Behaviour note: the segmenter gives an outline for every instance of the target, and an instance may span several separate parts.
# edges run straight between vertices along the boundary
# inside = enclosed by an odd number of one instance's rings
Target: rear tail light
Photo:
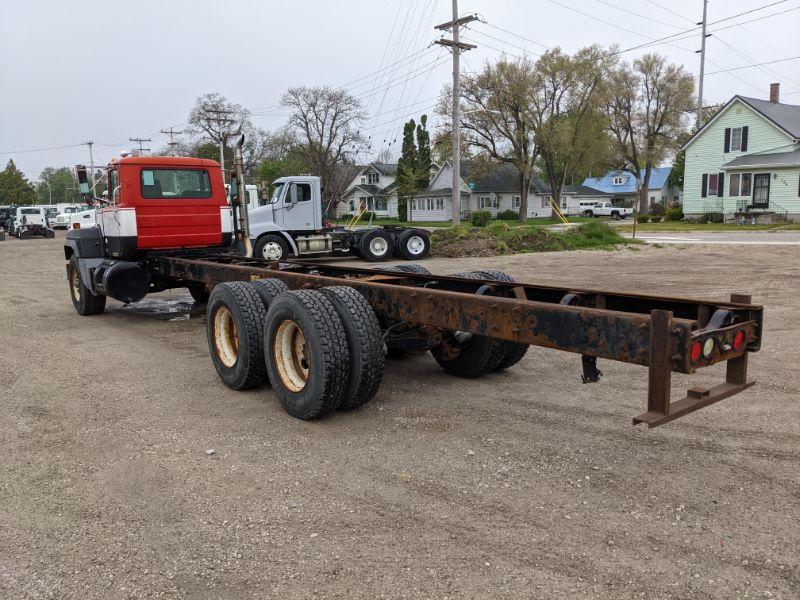
[[[738,352],[744,345],[746,338],[744,329],[737,331],[734,337],[733,344],[733,349]]]
[[[702,351],[702,345],[700,341],[695,341],[692,345],[690,355],[692,362],[697,362],[700,358]]]

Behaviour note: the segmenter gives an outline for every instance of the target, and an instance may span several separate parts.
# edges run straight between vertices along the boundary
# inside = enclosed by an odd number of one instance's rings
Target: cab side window
[[[114,200],[112,201],[118,202],[120,198],[120,190],[118,189],[119,183],[119,173],[118,169],[111,169],[108,174],[108,184],[109,200]]]
[[[312,198],[312,194],[311,185],[306,183],[296,183],[297,193],[297,201],[300,202],[310,201]]]

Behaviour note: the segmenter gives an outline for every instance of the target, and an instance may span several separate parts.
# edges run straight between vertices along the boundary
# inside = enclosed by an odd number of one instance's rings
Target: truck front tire
[[[254,288],[246,282],[229,282],[216,285],[210,295],[207,310],[207,338],[212,361],[219,376],[225,385],[234,390],[241,390],[254,387],[267,381],[264,359],[263,338],[264,325],[267,311],[261,298]]]
[[[318,418],[334,410],[340,405],[347,388],[350,369],[350,357],[346,334],[342,321],[332,303],[321,292],[313,290],[287,291],[277,297],[268,310],[264,332],[265,363],[272,386],[283,407],[290,415],[303,420]]]
[[[426,258],[430,251],[430,239],[427,232],[419,229],[409,229],[402,232],[398,239],[398,245],[396,250],[403,259],[410,260],[420,260]]]
[[[289,256],[290,253],[288,244],[284,238],[278,235],[265,235],[258,239],[254,249],[254,257],[272,261],[282,260]]]
[[[73,255],[70,259],[67,269],[68,280],[72,302],[75,309],[80,315],[86,316],[98,314],[104,312],[106,301],[106,296],[92,294],[88,287],[83,284],[78,267],[78,258]]]

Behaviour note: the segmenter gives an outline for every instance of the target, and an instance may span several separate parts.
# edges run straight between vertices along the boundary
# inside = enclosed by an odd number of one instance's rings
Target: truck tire
[[[254,387],[267,381],[262,337],[267,312],[261,299],[255,289],[246,282],[239,281],[219,284],[215,286],[210,295],[207,310],[207,338],[212,361],[219,376],[225,385],[234,390],[241,390]]]
[[[398,264],[396,265],[392,265],[385,268],[381,268],[381,270],[389,271],[410,273],[414,274],[431,275],[431,273],[428,269],[421,265],[413,264]]]
[[[278,260],[282,260],[288,257],[290,253],[288,244],[282,236],[276,235],[263,235],[256,243],[253,253],[254,257],[272,261]]]
[[[97,296],[92,294],[88,287],[83,284],[78,267],[78,258],[73,255],[70,259],[67,269],[68,280],[72,302],[75,309],[82,316],[96,315],[104,312],[106,301],[106,296],[101,295]]]
[[[615,220],[621,220],[621,216],[619,212],[620,211],[612,211],[611,214],[612,219]]]
[[[447,331],[444,335],[444,339],[442,345],[432,348],[431,353],[443,370],[449,374],[464,378],[477,378],[493,371],[504,357],[505,348],[503,340],[469,333]],[[487,279],[484,273],[479,271],[455,273],[452,277],[460,277],[468,279]]]
[[[210,294],[207,290],[204,285],[194,285],[187,288],[191,296],[196,303],[201,304],[207,304],[210,296]]]
[[[398,238],[397,246],[395,251],[403,258],[407,260],[420,260],[426,258],[430,251],[430,238],[428,232],[420,229],[409,229],[402,232]]]
[[[503,356],[498,364],[493,371],[499,371],[504,370],[518,363],[525,355],[529,349],[529,345],[517,342],[503,340],[502,344],[504,348]],[[484,275],[485,279],[493,280],[503,282],[514,282],[514,278],[504,272],[497,270],[483,270],[478,272]]]
[[[364,259],[373,262],[378,262],[387,260],[393,256],[393,244],[391,236],[385,231],[381,229],[374,229],[367,232],[361,239],[359,246],[360,253]]]
[[[284,409],[292,416],[305,420],[323,416],[339,406],[346,390],[350,368],[350,356],[344,326],[332,303],[321,292],[313,290],[287,291],[277,297],[269,308],[264,331],[264,342],[266,366],[272,386]]]
[[[372,308],[362,294],[352,288],[344,286],[325,287],[319,290],[333,305],[342,322],[346,335],[350,357],[350,367],[348,383],[339,408],[346,410],[358,408],[373,398],[381,385],[384,371],[385,361],[381,327]]]
[[[585,210],[583,214],[584,217],[586,217],[590,218],[594,216],[594,214],[592,210]]]
[[[266,310],[268,310],[273,301],[282,293],[289,290],[287,285],[281,280],[274,278],[253,280],[249,283],[253,287],[260,297]]]

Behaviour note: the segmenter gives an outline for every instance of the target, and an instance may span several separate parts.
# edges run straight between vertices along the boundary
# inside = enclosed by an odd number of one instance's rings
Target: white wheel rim
[[[414,255],[422,254],[425,248],[425,241],[421,236],[415,235],[410,237],[407,242],[407,248],[408,252]]]
[[[274,346],[275,365],[283,385],[292,392],[300,392],[305,386],[308,380],[310,364],[304,335],[301,329],[294,321],[284,320],[278,327],[275,335]]]
[[[214,313],[213,324],[214,340],[216,353],[223,365],[229,368],[234,366],[238,357],[238,335],[232,313],[228,308],[223,306]]]
[[[282,256],[283,252],[280,244],[276,242],[271,241],[266,243],[263,247],[262,251],[262,255],[265,259],[272,260],[279,260]]]
[[[388,248],[388,244],[386,240],[382,237],[378,236],[373,238],[369,243],[370,251],[376,256],[382,256],[387,252]]]

